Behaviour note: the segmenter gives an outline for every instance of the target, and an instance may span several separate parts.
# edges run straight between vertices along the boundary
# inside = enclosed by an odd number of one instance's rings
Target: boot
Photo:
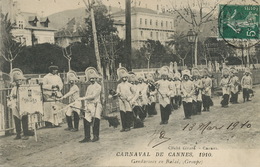
[[[99,140],[99,137],[98,136],[94,136],[94,139],[93,137],[92,142],[95,142]]]
[[[19,134],[17,134],[15,138],[14,139],[14,140],[18,140],[21,139],[21,135]]]
[[[69,130],[73,129],[72,122],[72,117],[71,116],[67,116],[66,114],[67,125],[68,123],[68,128],[64,129],[65,130],[71,131]]]
[[[89,138],[85,138],[82,140],[78,142],[81,143],[91,142],[91,139]]]

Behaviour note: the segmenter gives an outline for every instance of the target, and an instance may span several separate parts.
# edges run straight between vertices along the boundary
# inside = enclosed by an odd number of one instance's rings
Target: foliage
[[[133,68],[144,68],[148,67],[147,62],[149,58],[151,68],[156,68],[160,67],[164,65],[169,65],[170,62],[179,61],[178,57],[174,54],[171,52],[171,48],[167,46],[162,45],[160,42],[161,41],[148,40],[144,43],[146,44],[139,49],[134,49],[132,52],[132,64]]]
[[[96,25],[96,29],[97,37],[99,41],[99,43],[103,41],[100,40],[106,36],[111,35],[111,33],[115,33],[117,30],[114,26],[113,22],[115,21],[108,16],[108,12],[107,7],[100,2],[98,0],[98,5],[94,5],[90,6],[93,7],[95,21]],[[94,46],[94,40],[93,35],[92,24],[91,15],[90,15],[86,18],[85,23],[86,21],[86,28],[84,32],[81,32],[87,36],[83,41],[84,42],[91,45],[92,46]],[[89,12],[88,10],[87,12]]]
[[[14,63],[14,67],[18,67],[25,73],[46,73],[48,72],[48,68],[51,64],[52,63],[59,66],[60,72],[66,71],[65,72],[69,71],[68,70],[68,66],[66,58],[63,56],[62,52],[62,48],[58,47],[53,44],[46,43],[42,44],[38,44],[33,47],[26,47],[17,58],[17,59]],[[72,70],[77,71],[75,72],[84,71],[87,67],[92,66],[96,67],[96,62],[94,54],[94,49],[90,47],[85,46],[83,43],[74,43],[72,49],[72,55],[71,66]]]

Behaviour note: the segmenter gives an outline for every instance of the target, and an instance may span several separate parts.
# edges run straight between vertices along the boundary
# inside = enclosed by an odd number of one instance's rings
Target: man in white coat
[[[253,80],[252,82],[252,77],[249,75],[253,74],[251,73],[249,68],[246,68],[244,74],[244,75],[241,80],[241,85],[243,92],[243,96],[244,102],[246,101],[250,101],[249,97],[250,95],[249,91],[251,90],[252,92]]]
[[[73,105],[67,109],[66,114],[65,112],[68,128],[64,129],[66,130],[74,132],[78,131],[79,123],[79,118],[81,105],[81,101],[77,100],[79,98],[80,94],[78,86],[77,87],[76,83],[78,80],[77,73],[72,70],[70,70],[67,74],[68,81],[70,85],[70,90],[64,96],[59,99],[61,100],[67,98],[69,98],[69,102],[70,104],[73,103]],[[73,128],[72,120],[72,116],[73,115],[74,122],[74,126]]]
[[[136,103],[135,102],[134,98],[135,94],[135,89],[132,84],[129,83],[128,80],[129,75],[127,69],[123,67],[121,67],[117,69],[117,71],[118,81],[122,81],[118,84],[116,91],[119,98],[119,105],[121,121],[122,125],[122,130],[119,132],[125,132],[130,131],[131,121],[133,121],[132,104]]]
[[[231,88],[231,93],[230,102],[233,104],[237,104],[238,102],[239,84],[240,85],[239,79],[237,75],[238,72],[237,71],[233,66],[230,70],[230,74],[231,80],[230,78]]]
[[[158,87],[157,91],[158,93],[158,97],[160,106],[161,120],[160,125],[167,124],[168,124],[169,117],[171,113],[170,95],[171,94],[170,83],[167,78],[168,78],[169,72],[169,68],[166,66],[162,66],[159,71],[161,79],[160,80],[156,82],[156,84]]]
[[[203,111],[210,111],[210,107],[212,104],[213,103],[211,97],[212,83],[212,79],[208,76],[210,76],[209,72],[207,68],[204,68],[202,71],[203,75],[202,82],[203,87],[202,92],[202,99],[203,107]]]
[[[190,71],[187,69],[186,69],[182,71],[182,75],[183,79],[181,87],[182,95],[183,106],[185,118],[183,119],[191,119],[192,112],[193,98],[195,89],[194,84],[190,79],[191,77]]]
[[[44,105],[44,116],[45,126],[48,127],[55,127],[59,125],[62,121],[62,118],[59,118],[55,117],[53,109],[53,106],[55,106],[55,101],[62,96],[61,91],[63,88],[63,84],[62,80],[58,74],[58,66],[52,65],[49,68],[49,73],[43,77],[43,86],[42,84],[43,89],[43,93],[45,98]]]
[[[86,79],[87,82],[90,81],[90,85],[87,88],[85,96],[78,99],[79,100],[84,100],[85,102],[85,113],[83,121],[84,125],[84,134],[85,136],[83,140],[79,141],[80,143],[91,142],[95,142],[99,140],[100,122],[101,115],[102,111],[101,98],[101,89],[102,91],[101,85],[97,84],[97,80],[99,77],[98,73],[96,69],[92,67],[88,67],[85,71]],[[93,134],[93,138],[91,141],[90,128],[92,124]]]
[[[228,107],[229,99],[230,95],[231,79],[229,76],[229,72],[230,73],[228,68],[223,68],[222,71],[222,78],[220,82],[220,86],[222,87],[222,92],[223,94],[221,103],[222,107],[226,107],[224,108]]]
[[[35,133],[29,130],[28,129],[28,114],[25,112],[21,113],[19,106],[20,101],[19,100],[19,96],[18,91],[19,87],[22,83],[22,81],[26,79],[23,75],[23,74],[21,70],[17,68],[15,68],[11,71],[11,75],[15,84],[15,86],[13,87],[9,96],[8,106],[12,109],[12,113],[13,115],[16,133],[16,137],[13,139],[16,140],[20,139],[27,140],[28,138],[28,136],[33,136],[34,134]],[[24,135],[22,139],[21,135],[22,129],[23,129],[23,133]],[[21,126],[22,123],[22,127]]]

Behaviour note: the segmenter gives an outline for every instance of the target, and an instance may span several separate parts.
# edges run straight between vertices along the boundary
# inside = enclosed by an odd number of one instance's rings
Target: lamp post
[[[191,29],[190,29],[187,34],[188,40],[188,41],[192,46],[192,58],[193,60],[193,51],[194,53],[193,48],[194,43],[195,45],[195,49],[196,50],[196,44],[197,38],[196,40],[197,36],[196,33]],[[197,66],[197,52],[195,51],[194,58],[196,60],[194,62],[196,68]],[[192,65],[193,65],[193,61],[192,60]]]

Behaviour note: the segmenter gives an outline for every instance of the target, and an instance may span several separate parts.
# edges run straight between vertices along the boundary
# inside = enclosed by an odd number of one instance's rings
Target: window
[[[156,37],[157,41],[159,38],[159,34],[160,33],[156,32]]]
[[[172,22],[171,21],[170,24],[172,30],[173,28]]]
[[[153,37],[153,32],[150,32],[150,36],[152,40]]]
[[[150,19],[150,25],[152,25],[152,19]]]
[[[140,18],[140,26],[142,23],[142,18]]]
[[[147,25],[147,19],[145,19],[145,25]]]
[[[158,26],[158,20],[156,20],[156,26]]]
[[[140,31],[140,34],[142,38],[143,36],[143,31]]]
[[[157,10],[159,10],[159,5],[157,5]]]
[[[166,35],[167,39],[169,36],[169,34],[167,32]]]
[[[166,21],[166,28],[168,28],[168,21]]]
[[[18,27],[19,29],[23,29],[23,21],[18,21]]]
[[[161,21],[161,27],[163,27],[163,21]]]

